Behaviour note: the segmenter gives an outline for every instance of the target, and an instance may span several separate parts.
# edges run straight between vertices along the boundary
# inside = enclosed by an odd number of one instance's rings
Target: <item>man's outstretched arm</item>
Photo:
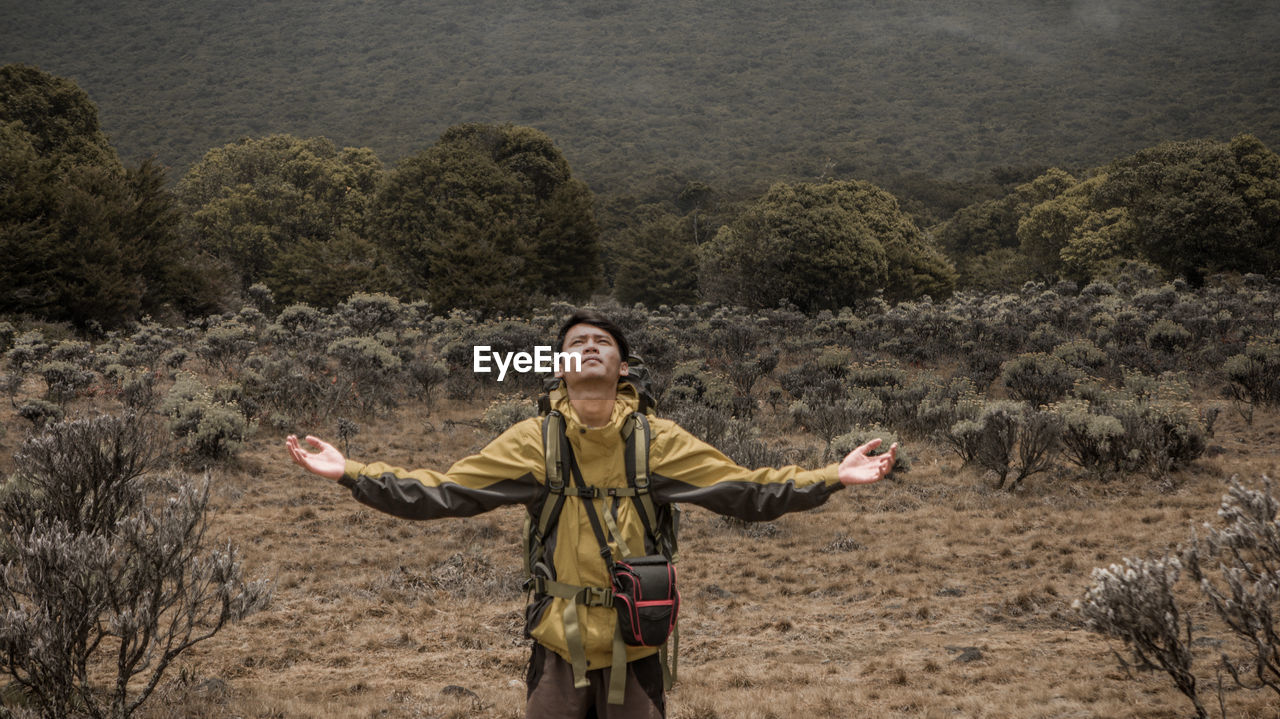
[[[528,504],[538,497],[544,471],[539,425],[522,422],[513,426],[478,453],[458,461],[446,472],[422,469],[409,470],[379,462],[364,464],[346,459],[336,448],[314,437],[308,437],[306,441],[319,451],[310,453],[293,435],[285,440],[293,461],[313,473],[336,481],[350,489],[355,499],[378,510],[409,519],[470,516],[511,504]]]
[[[714,448],[669,421],[655,420],[655,436],[650,468],[654,481],[654,496],[661,502],[678,502],[695,504],[721,514],[751,521],[773,519],[785,513],[810,509],[820,505],[846,485],[872,483],[887,475],[896,459],[896,445],[883,455],[869,455],[881,442],[878,438],[853,451],[840,463],[809,471],[796,466],[750,469],[738,465]]]

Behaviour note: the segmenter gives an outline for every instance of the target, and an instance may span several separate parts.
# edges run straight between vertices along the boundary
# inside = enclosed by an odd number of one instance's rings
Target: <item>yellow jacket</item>
[[[385,512],[410,519],[470,516],[509,504],[523,504],[535,512],[547,494],[541,417],[517,422],[477,454],[464,458],[442,473],[426,469],[409,471],[382,463],[363,464],[349,460],[342,481],[358,501]],[[669,420],[652,417],[649,466],[654,504],[678,502],[697,505],[718,513],[747,520],[768,520],[788,512],[818,507],[840,488],[834,464],[818,470],[804,470],[797,467],[746,469]],[[581,586],[608,587],[610,583],[583,501],[595,501],[597,516],[612,512],[624,541],[640,555],[645,545],[644,526],[633,501],[627,498],[605,497],[593,500],[566,499],[553,538],[546,544],[558,582]],[[575,413],[563,385],[552,394],[552,406],[564,415],[567,436],[587,484],[604,488],[627,488],[622,425],[638,406],[638,395],[629,383],[620,383],[614,411],[606,427],[586,428]],[[583,638],[589,669],[609,667],[617,615],[612,607],[580,606]],[[567,600],[543,595],[529,608],[527,630],[536,641],[571,662],[561,616]],[[655,647],[627,647],[628,662],[656,653]]]

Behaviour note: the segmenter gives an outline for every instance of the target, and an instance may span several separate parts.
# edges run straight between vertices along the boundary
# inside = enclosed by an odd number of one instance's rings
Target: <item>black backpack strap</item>
[[[610,575],[612,575],[614,562],[611,549],[593,501],[590,497],[583,496],[582,500],[591,526],[600,547],[600,554]],[[568,458],[573,480],[576,487],[585,490],[587,486],[582,476],[581,471],[571,450],[568,449]]]

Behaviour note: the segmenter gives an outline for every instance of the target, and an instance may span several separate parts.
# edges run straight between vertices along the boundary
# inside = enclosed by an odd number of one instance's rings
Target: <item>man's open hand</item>
[[[305,438],[308,443],[319,451],[313,453],[302,447],[295,435],[289,435],[286,440],[286,445],[294,462],[313,473],[334,480],[341,479],[345,470],[346,461],[342,453],[333,446],[311,435]]]
[[[845,457],[838,467],[838,479],[845,485],[874,483],[887,475],[892,469],[896,460],[897,443],[893,444],[886,453],[868,457],[868,453],[882,443],[882,439],[876,438],[857,448]]]

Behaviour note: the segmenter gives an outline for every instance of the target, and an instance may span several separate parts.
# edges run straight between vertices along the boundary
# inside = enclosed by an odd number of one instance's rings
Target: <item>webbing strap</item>
[[[584,587],[539,577],[532,581],[531,586],[536,592],[558,598],[571,599],[582,605],[589,606],[613,607],[613,595],[611,589],[599,587]]]
[[[664,690],[669,692],[677,679],[679,636],[679,626],[678,621],[673,627],[671,634],[661,648],[659,653],[661,666],[663,670]]]
[[[622,637],[620,625],[615,624],[615,629],[612,647],[612,654],[611,675],[609,687],[608,704],[615,705],[622,705],[625,701],[626,678],[627,672],[626,647]]]
[[[625,700],[626,674],[626,647],[621,634],[621,628],[616,622],[612,648],[612,659],[608,703],[612,705],[622,705]],[[606,538],[593,500],[585,499],[583,504],[594,533],[601,548],[600,554],[611,576],[613,571],[613,560],[612,551]],[[569,640],[571,656],[574,664],[575,688],[578,688],[577,680],[579,669],[576,651],[582,653],[582,673],[585,681],[586,661],[580,631],[576,626],[578,637],[576,646],[569,638],[568,629],[566,625],[566,639]],[[610,511],[603,511],[604,520],[618,544],[624,557],[629,556],[629,551],[623,541]],[[564,447],[568,459],[573,481],[578,487],[587,487],[571,448]],[[567,619],[568,610],[565,613]]]
[[[633,555],[628,545],[623,538],[621,533],[613,516],[612,512],[606,510],[603,514],[604,521],[607,528],[614,541],[618,547],[622,559],[632,558]]]
[[[578,611],[578,602],[571,601],[566,604],[562,617],[566,640],[569,648],[575,688],[581,689],[589,687],[590,683],[586,676],[587,662]]]

